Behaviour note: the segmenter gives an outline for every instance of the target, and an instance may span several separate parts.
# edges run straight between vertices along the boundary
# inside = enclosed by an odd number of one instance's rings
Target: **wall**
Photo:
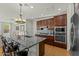
[[[33,31],[34,27],[33,29],[34,26],[32,25],[34,25],[32,20],[27,20],[26,27],[26,31],[27,35],[33,35],[34,33],[34,29]]]
[[[0,22],[0,28],[1,26],[0,30],[0,34],[3,34],[3,29],[2,24],[5,23],[9,24],[11,28],[12,27],[14,26],[12,26],[14,23],[15,22],[11,20],[7,20],[1,19]],[[10,33],[11,29],[10,28],[9,34],[8,32],[5,36],[7,36],[10,35],[11,31]],[[12,33],[13,31],[14,30],[16,29],[12,29]],[[7,34],[8,34],[9,35],[7,35]]]
[[[70,35],[71,27],[71,17],[73,16],[74,12],[74,5],[73,4],[69,4],[67,10],[67,50],[69,51],[70,50],[71,40],[71,33]]]

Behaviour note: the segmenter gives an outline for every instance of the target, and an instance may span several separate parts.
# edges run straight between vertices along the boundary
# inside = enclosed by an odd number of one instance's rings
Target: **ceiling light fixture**
[[[15,19],[16,23],[22,24],[26,23],[26,20],[23,19],[22,10],[22,6],[24,5],[20,4],[19,3],[20,8],[20,12],[19,17],[18,19]]]
[[[61,9],[62,8],[57,9],[60,11]]]

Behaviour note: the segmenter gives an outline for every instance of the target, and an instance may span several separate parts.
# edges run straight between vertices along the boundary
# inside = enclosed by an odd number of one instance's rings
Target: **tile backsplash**
[[[44,28],[41,30],[42,29],[37,30],[37,33],[40,34],[53,34],[54,30],[49,30],[48,28]]]

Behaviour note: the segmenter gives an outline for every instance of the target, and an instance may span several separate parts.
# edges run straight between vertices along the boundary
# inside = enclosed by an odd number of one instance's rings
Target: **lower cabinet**
[[[62,48],[67,49],[67,45],[65,43],[53,42],[53,46],[59,47]]]
[[[45,37],[47,39],[45,40],[44,41],[39,43],[39,56],[43,56],[45,52],[45,44],[49,44],[49,45],[58,47],[62,48],[67,49],[67,44],[66,43],[56,42],[55,39],[57,39],[53,36],[42,36],[40,37]]]
[[[53,45],[54,40],[54,36],[47,36],[47,40],[46,38],[45,42],[47,44]]]

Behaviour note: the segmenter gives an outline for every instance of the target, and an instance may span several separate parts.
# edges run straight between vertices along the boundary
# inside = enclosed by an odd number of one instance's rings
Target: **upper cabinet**
[[[48,26],[49,29],[53,28],[55,26],[66,26],[67,24],[67,15],[65,14],[56,16],[53,18],[43,20],[37,21],[37,25],[38,29],[40,27]]]
[[[48,22],[48,20],[39,20],[41,21],[37,21],[37,27],[42,27],[47,26]]]
[[[63,15],[55,16],[54,19],[54,26],[66,26],[67,24],[67,15],[65,14]]]
[[[41,26],[47,26],[47,24],[46,20],[41,20]]]
[[[48,27],[49,28],[53,28],[54,26],[54,18],[51,18],[47,21],[49,22]]]

